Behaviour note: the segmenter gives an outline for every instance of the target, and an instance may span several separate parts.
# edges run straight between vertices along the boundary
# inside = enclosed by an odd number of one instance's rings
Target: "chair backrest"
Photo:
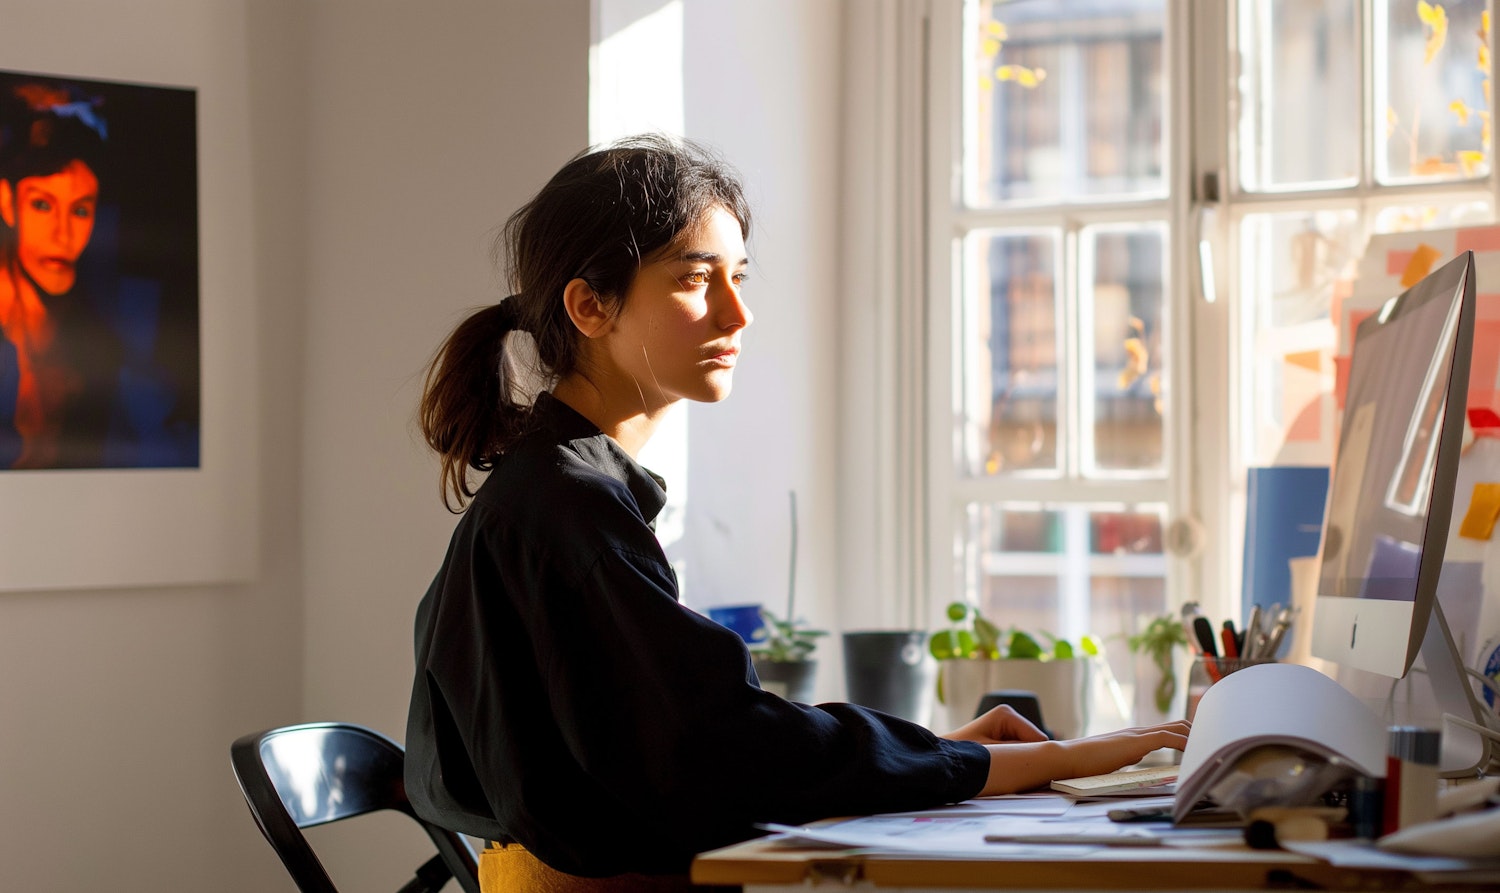
[[[302,829],[387,809],[404,813],[423,827],[440,853],[416,870],[415,876],[398,893],[434,893],[453,877],[466,893],[479,893],[477,857],[463,836],[428,823],[415,814],[406,795],[403,777],[404,750],[395,742],[374,730],[346,723],[314,723],[277,728],[243,736],[231,745],[232,766],[254,819],[303,893],[338,893],[332,881],[302,833]]]

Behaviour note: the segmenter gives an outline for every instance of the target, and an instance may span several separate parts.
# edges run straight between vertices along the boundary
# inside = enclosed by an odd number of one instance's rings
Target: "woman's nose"
[[[747,327],[753,322],[754,317],[748,306],[744,300],[739,286],[734,284],[727,284],[724,289],[726,293],[723,298],[722,308],[718,314],[718,321],[722,328],[735,329]]]

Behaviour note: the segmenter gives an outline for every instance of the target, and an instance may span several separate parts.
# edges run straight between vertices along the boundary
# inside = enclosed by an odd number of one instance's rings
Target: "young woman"
[[[503,237],[515,294],[469,317],[449,336],[430,368],[419,416],[426,439],[441,456],[444,497],[471,501],[416,618],[416,676],[407,733],[407,787],[418,813],[449,828],[505,844],[522,883],[590,885],[586,879],[628,875],[647,886],[680,884],[694,853],[756,836],[755,822],[801,823],[823,817],[922,808],[1120,768],[1161,747],[1183,747],[1186,723],[1056,743],[1004,706],[943,737],[891,716],[848,704],[802,705],[762,691],[740,637],[679,604],[676,580],[651,527],[664,502],[664,482],[634,461],[667,410],[681,399],[714,402],[727,397],[751,313],[744,299],[750,214],[739,184],[720,162],[698,147],[664,138],[640,137],[574,157],[507,225]],[[513,361],[521,334],[530,335],[546,389],[528,401]],[[468,470],[489,472],[476,492]]]

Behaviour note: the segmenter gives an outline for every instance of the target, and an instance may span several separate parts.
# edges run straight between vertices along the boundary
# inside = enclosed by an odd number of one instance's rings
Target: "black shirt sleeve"
[[[737,635],[678,603],[675,576],[626,488],[585,476],[551,492],[549,511],[514,515],[477,501],[456,532],[454,545],[421,610],[418,626],[418,676],[408,737],[408,783],[419,811],[450,827],[489,838],[517,840],[555,868],[579,875],[683,871],[695,853],[755,836],[754,822],[800,823],[829,816],[916,809],[964,799],[980,791],[988,771],[988,754],[979,744],[942,740],[917,724],[848,704],[794,704],[759,688],[747,650]]]

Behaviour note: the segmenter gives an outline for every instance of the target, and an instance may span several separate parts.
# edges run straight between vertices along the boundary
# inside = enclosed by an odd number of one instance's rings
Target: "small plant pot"
[[[914,630],[848,631],[843,636],[846,687],[849,702],[878,710],[927,726],[931,726],[936,662],[928,653],[926,632]]]
[[[753,664],[762,688],[791,701],[809,703],[813,700],[817,661],[813,660],[791,661],[775,661],[758,654],[753,654]]]

